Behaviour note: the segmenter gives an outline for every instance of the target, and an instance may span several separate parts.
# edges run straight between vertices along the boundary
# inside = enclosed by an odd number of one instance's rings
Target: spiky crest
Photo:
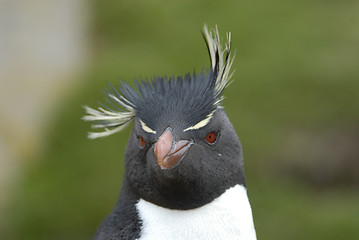
[[[209,30],[205,24],[204,27],[203,34],[207,45],[210,56],[211,68],[214,73],[215,77],[215,84],[216,96],[221,95],[222,91],[230,84],[230,80],[233,73],[230,72],[233,61],[234,58],[231,58],[231,34],[229,31],[227,34],[227,40],[225,44],[225,48],[223,50],[221,43],[218,29],[217,25],[215,29]]]
[[[103,132],[90,132],[88,137],[92,139],[107,136],[122,130],[132,121],[137,114],[140,118],[141,126],[146,126],[147,132],[155,134],[154,119],[166,111],[170,111],[177,110],[183,114],[180,114],[189,125],[183,126],[185,131],[192,130],[196,130],[206,125],[210,120],[215,110],[219,107],[223,97],[222,92],[230,82],[231,75],[230,70],[233,60],[231,57],[230,41],[231,35],[227,32],[227,41],[224,49],[222,48],[219,35],[218,28],[210,30],[204,25],[203,35],[207,45],[210,57],[211,64],[211,68],[208,74],[192,75],[187,74],[183,77],[172,78],[160,77],[156,77],[151,81],[147,81],[135,82],[137,90],[130,87],[127,83],[123,83],[115,88],[109,84],[111,89],[106,92],[109,98],[108,102],[114,109],[101,104],[98,110],[85,106],[86,114],[82,119],[92,123],[92,128],[102,128]],[[160,103],[163,105],[153,108],[156,103]],[[185,104],[179,106],[181,102]]]

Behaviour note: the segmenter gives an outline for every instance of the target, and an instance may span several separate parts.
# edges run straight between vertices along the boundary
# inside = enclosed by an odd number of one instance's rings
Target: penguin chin
[[[223,178],[217,179],[218,175],[214,176],[212,171],[208,168],[213,166],[208,155],[202,153],[204,146],[199,144],[194,143],[191,148],[180,162],[174,168],[168,169],[163,169],[156,163],[156,159],[151,148],[147,153],[145,160],[140,164],[136,164],[137,168],[136,173],[141,170],[141,174],[131,178],[132,185],[136,195],[145,200],[159,206],[172,209],[180,209],[184,210],[197,208],[210,202],[227,188],[222,189]],[[202,157],[197,157],[202,155]]]
[[[178,181],[178,177],[181,175],[182,167],[182,163],[181,162],[185,159],[182,159],[177,165],[172,168],[168,169],[160,168],[162,167],[157,164],[151,164],[149,174],[153,176],[160,184],[162,183],[167,185],[168,184],[172,182],[176,182]]]
[[[170,167],[163,167],[163,165],[158,163],[158,161],[155,156],[151,154],[147,154],[147,158],[146,162],[147,164],[146,168],[148,169],[148,174],[161,182],[172,181],[176,180],[183,170],[183,161],[186,161],[187,155],[188,154],[185,154],[178,159],[174,160],[177,161]]]

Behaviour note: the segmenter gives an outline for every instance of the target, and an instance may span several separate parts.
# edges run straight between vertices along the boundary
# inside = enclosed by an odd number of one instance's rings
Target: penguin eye
[[[215,131],[211,131],[213,132],[208,133],[205,139],[207,142],[207,143],[212,144],[214,144],[216,142],[217,138],[217,132]]]
[[[143,148],[146,144],[146,143],[145,139],[141,136],[139,136],[138,140],[139,138],[139,145]]]

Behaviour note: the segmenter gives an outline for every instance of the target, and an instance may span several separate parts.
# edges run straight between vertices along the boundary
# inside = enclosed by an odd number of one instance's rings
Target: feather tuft
[[[211,65],[211,70],[213,71],[215,79],[215,93],[217,98],[218,96],[221,102],[224,97],[220,97],[224,89],[230,84],[232,75],[231,71],[231,65],[232,67],[234,57],[231,57],[231,32],[227,33],[227,40],[223,49],[220,38],[219,34],[218,27],[214,29],[209,30],[206,25],[204,25],[203,34],[206,42],[210,57]]]
[[[124,111],[114,110],[110,109],[105,106],[101,104],[104,107],[98,107],[98,109],[94,109],[84,105],[85,110],[87,114],[81,119],[92,123],[92,128],[97,129],[103,128],[103,132],[89,132],[88,137],[92,139],[108,136],[112,134],[116,133],[124,129],[131,122],[135,115],[134,105],[124,97],[115,89],[110,85],[112,92],[108,90],[109,101],[114,103],[116,106],[118,105],[124,109]]]
[[[183,76],[174,77],[156,77],[139,81],[135,81],[135,88],[130,87],[127,83],[122,82],[121,86],[113,87],[109,82],[109,87],[106,100],[110,107],[100,103],[100,107],[96,109],[85,106],[86,115],[81,119],[92,123],[92,128],[100,130],[97,132],[90,132],[88,137],[92,139],[108,136],[124,129],[136,117],[140,118],[142,127],[147,133],[156,134],[156,130],[163,121],[165,115],[168,122],[178,121],[185,131],[196,130],[208,124],[216,110],[221,107],[221,103],[223,99],[223,91],[230,83],[232,75],[230,70],[233,62],[231,55],[231,34],[227,33],[226,43],[222,47],[217,26],[213,29],[209,29],[204,24],[203,34],[210,55],[211,67],[208,73],[203,72],[200,74],[187,74]],[[179,113],[175,116],[173,113]]]

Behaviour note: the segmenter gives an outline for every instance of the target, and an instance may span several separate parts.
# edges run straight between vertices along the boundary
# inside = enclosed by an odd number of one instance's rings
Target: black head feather
[[[170,119],[173,121],[175,120],[182,125],[181,128],[184,129],[195,124],[204,119],[210,114],[217,109],[221,97],[215,95],[215,78],[212,70],[209,73],[202,73],[198,75],[194,73],[192,75],[187,74],[183,77],[155,77],[149,81],[136,82],[137,89],[132,88],[126,83],[122,83],[121,92],[126,99],[133,104],[136,116],[144,122],[152,129],[156,129],[158,125],[163,124],[161,121]]]
[[[142,120],[149,128],[154,129],[165,121],[175,121],[177,125],[185,131],[193,129],[191,127],[205,119],[210,119],[220,104],[223,99],[222,93],[224,89],[229,83],[231,77],[230,68],[232,64],[232,60],[230,56],[230,34],[227,35],[227,41],[224,49],[222,49],[218,29],[209,31],[205,25],[203,33],[209,51],[211,62],[211,68],[207,73],[203,70],[201,74],[186,74],[185,76],[171,77],[155,77],[150,80],[135,81],[136,88],[132,88],[129,84],[122,82],[121,86],[114,87],[110,85],[108,92],[110,107],[103,105],[96,110],[88,107],[85,107],[88,114],[82,119],[93,122],[93,128],[104,128],[103,132],[90,133],[88,137],[93,138],[106,136],[119,131],[128,125],[135,116]]]

